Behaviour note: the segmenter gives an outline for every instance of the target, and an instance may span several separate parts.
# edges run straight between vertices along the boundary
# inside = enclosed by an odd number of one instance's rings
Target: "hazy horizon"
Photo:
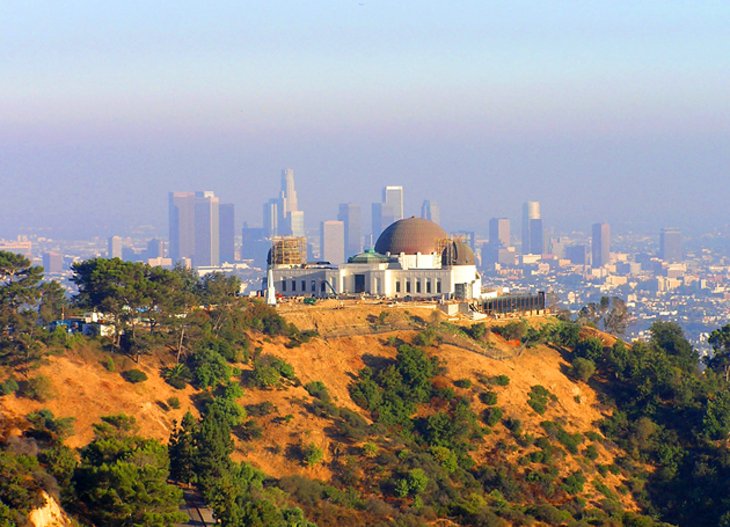
[[[99,4],[79,1],[71,4],[7,2],[0,9],[0,237],[47,226],[58,237],[122,234],[143,223],[167,233],[167,192],[175,190],[214,190],[223,202],[236,203],[237,223],[260,224],[262,203],[277,193],[281,168],[292,167],[308,228],[337,215],[338,202],[360,202],[367,232],[370,205],[387,183],[405,186],[406,214],[418,214],[423,198],[438,201],[445,228],[484,231],[491,216],[519,217],[522,201],[540,200],[547,226],[587,229],[596,220],[653,231],[666,224],[689,230],[730,224],[724,204],[730,201],[730,102],[727,98],[730,6],[724,3],[647,2],[643,3],[466,2],[457,6],[428,1],[398,3],[364,0],[351,2],[267,3],[253,7],[227,1],[205,6],[187,2]]]

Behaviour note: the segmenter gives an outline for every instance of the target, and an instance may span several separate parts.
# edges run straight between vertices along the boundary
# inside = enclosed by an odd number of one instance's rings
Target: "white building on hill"
[[[349,259],[347,263],[336,265],[325,262],[306,262],[302,251],[296,249],[304,244],[298,239],[285,238],[275,241],[269,256],[270,271],[268,280],[272,280],[277,295],[288,296],[315,296],[320,297],[344,294],[363,294],[389,298],[453,298],[466,299],[481,298],[481,278],[476,268],[474,254],[467,244],[461,240],[453,239],[437,224],[425,219],[412,217],[394,222],[379,237],[374,249],[357,255]]]

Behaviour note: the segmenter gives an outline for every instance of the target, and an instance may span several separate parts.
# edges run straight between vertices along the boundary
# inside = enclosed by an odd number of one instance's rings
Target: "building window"
[[[421,283],[419,279],[416,279],[415,281],[415,285],[416,293],[421,293]]]
[[[396,293],[400,293],[401,291],[401,284],[400,280],[396,280],[395,283],[395,291]]]
[[[406,293],[411,293],[411,284],[410,280],[406,279],[405,281]]]
[[[306,292],[306,280],[302,280],[301,283],[301,290],[302,292]]]
[[[281,288],[282,292],[286,292],[287,290],[287,283],[285,279],[282,279],[282,284]]]
[[[326,285],[327,283],[324,279],[321,283],[320,290],[323,293],[327,292],[326,291]]]
[[[435,281],[436,287],[436,293],[439,294],[442,292],[441,285],[441,281],[440,279],[436,279]]]
[[[316,293],[316,282],[317,281],[313,280],[311,282],[311,291],[312,293]]]
[[[296,280],[292,280],[292,291],[295,292],[296,290]]]
[[[429,294],[432,292],[431,289],[431,281],[428,279],[425,280],[425,285],[426,293]]]

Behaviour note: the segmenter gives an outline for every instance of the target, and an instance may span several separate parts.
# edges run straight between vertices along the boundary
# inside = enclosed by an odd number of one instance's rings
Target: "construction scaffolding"
[[[306,263],[306,238],[302,237],[276,237],[272,239],[272,246],[270,252],[268,261],[269,265],[302,265]]]

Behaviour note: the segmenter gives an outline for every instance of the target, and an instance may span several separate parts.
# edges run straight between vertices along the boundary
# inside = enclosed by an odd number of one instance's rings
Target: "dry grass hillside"
[[[396,356],[393,338],[411,342],[421,326],[442,316],[432,308],[351,304],[343,308],[335,301],[314,306],[294,305],[282,307],[279,313],[302,329],[316,329],[321,336],[292,349],[285,347],[285,340],[252,335],[253,346],[284,359],[294,367],[299,383],[271,390],[247,388],[240,402],[244,407],[268,401],[274,410],[256,419],[262,433],[259,437],[244,441],[237,438],[235,458],[249,462],[275,478],[298,475],[327,481],[331,479],[337,461],[360,452],[358,444],[342,444],[332,429],[332,419],[311,412],[312,399],[303,386],[318,380],[325,384],[335,405],[355,411],[369,421],[369,415],[352,401],[348,388],[363,367],[375,361]],[[566,455],[561,463],[561,477],[580,468],[587,476],[585,495],[589,501],[603,497],[594,486],[594,480],[617,495],[628,509],[636,508],[630,495],[622,490],[623,480],[617,475],[597,472],[597,465],[612,465],[616,451],[611,443],[596,435],[596,424],[604,413],[595,391],[585,383],[576,382],[567,375],[568,365],[559,351],[543,345],[523,350],[493,333],[490,337],[490,348],[512,358],[500,360],[449,343],[427,348],[428,353],[437,356],[445,367],[445,373],[437,380],[470,400],[477,415],[487,407],[478,398],[486,387],[484,380],[503,374],[509,378],[509,385],[488,387],[496,392],[505,419],[520,420],[523,435],[544,436],[542,422],[548,420],[561,423],[566,432],[592,436],[593,440],[585,439],[580,450],[593,443],[598,457],[591,462],[581,455]],[[114,356],[117,371],[110,371],[101,364],[109,354],[92,346],[49,357],[32,375],[44,375],[51,380],[55,396],[45,403],[12,396],[0,397],[0,411],[6,422],[22,423],[25,415],[41,408],[49,408],[56,416],[76,418],[74,433],[66,442],[71,447],[81,447],[93,438],[92,426],[101,416],[123,412],[136,417],[142,434],[166,441],[175,420],[179,421],[186,410],[196,411],[193,397],[197,391],[188,386],[184,391],[172,388],[160,376],[161,367],[171,364],[173,357],[165,351],[144,358],[139,366],[125,357]],[[478,444],[472,454],[477,464],[490,464],[496,457],[516,463],[536,447],[519,445],[508,428],[499,422]],[[324,462],[309,468],[292,457],[292,449],[305,444],[314,444],[324,452]],[[528,405],[529,391],[535,385],[541,385],[556,397],[541,416]],[[141,368],[149,380],[136,384],[127,383],[118,372],[132,367]],[[176,396],[181,402],[179,410],[170,408],[166,401]],[[463,388],[454,387],[454,381],[468,379]],[[237,364],[244,373],[252,367],[247,364]]]

